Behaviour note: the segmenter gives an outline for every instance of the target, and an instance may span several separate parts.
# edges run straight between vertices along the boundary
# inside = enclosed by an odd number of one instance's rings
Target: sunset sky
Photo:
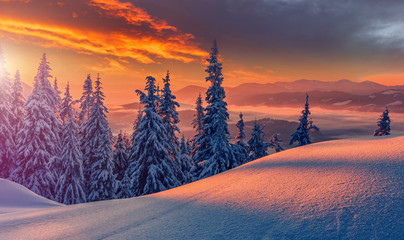
[[[52,75],[58,78],[61,89],[69,80],[75,98],[79,97],[84,79],[89,72],[94,76],[99,72],[103,81],[108,104],[120,104],[137,101],[134,89],[143,89],[145,76],[151,75],[160,80],[168,69],[171,73],[173,89],[177,89],[192,84],[205,86],[205,61],[213,39],[217,39],[222,61],[225,87],[248,82],[262,82],[291,81],[304,78],[328,81],[343,79],[357,81],[370,80],[388,85],[404,84],[404,3],[399,1],[359,0],[337,0],[333,1],[315,0],[153,0],[61,0],[57,1],[39,0],[0,0],[0,44],[7,62],[7,67],[12,76],[18,68],[24,82],[31,85],[42,53],[46,52],[52,68]]]

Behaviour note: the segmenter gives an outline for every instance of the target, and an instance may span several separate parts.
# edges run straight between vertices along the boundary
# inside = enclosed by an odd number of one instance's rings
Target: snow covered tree
[[[211,84],[206,93],[206,100],[207,106],[205,110],[205,116],[203,119],[203,129],[202,133],[198,138],[198,145],[197,152],[194,158],[195,163],[192,170],[194,176],[200,179],[208,177],[230,169],[236,165],[236,161],[231,147],[229,141],[229,132],[227,122],[229,115],[227,111],[227,104],[224,100],[225,96],[225,91],[222,85],[223,80],[222,69],[222,64],[218,62],[218,50],[216,45],[216,41],[214,41],[214,45],[211,49],[210,57],[207,60],[209,64],[205,72],[209,73],[207,79]]]
[[[45,53],[41,60],[35,80],[34,88],[31,94],[28,98],[25,104],[26,116],[23,123],[23,127],[17,136],[17,148],[18,152],[17,163],[17,167],[13,174],[12,179],[30,189],[34,192],[42,196],[53,199],[55,192],[55,183],[53,171],[50,171],[50,167],[53,167],[54,159],[60,152],[58,131],[53,130],[59,123],[55,113],[55,102],[51,100],[55,97],[49,81],[50,75],[50,68]]]
[[[131,152],[131,148],[132,144],[131,139],[126,132],[124,132],[123,137],[124,146],[126,153],[129,159],[129,157]]]
[[[117,198],[120,199],[128,198],[133,197],[133,193],[131,189],[132,185],[132,182],[129,176],[127,171],[126,170],[124,176],[119,185],[120,187],[120,191],[117,192]]]
[[[132,191],[135,196],[150,194],[172,188],[182,184],[175,174],[176,164],[170,156],[169,148],[170,150],[169,140],[167,137],[167,131],[161,117],[157,112],[156,105],[159,100],[156,94],[155,78],[148,76],[146,79],[146,94],[139,90],[136,91],[140,98],[141,103],[145,106],[139,122],[136,124],[132,141],[133,142],[132,153],[130,157],[130,164],[128,170],[128,175],[132,180]]]
[[[235,157],[237,161],[237,165],[241,165],[247,162],[248,160],[248,152],[247,154],[248,145],[243,141],[246,137],[246,135],[244,131],[245,123],[244,125],[243,115],[241,112],[239,116],[240,118],[241,119],[237,122],[236,126],[238,129],[238,133],[236,137],[237,141],[233,146],[234,147],[234,151]]]
[[[10,124],[14,117],[11,108],[11,84],[8,71],[6,69],[5,64],[5,60],[1,48],[0,49],[0,114],[0,177],[4,178],[8,178],[12,169],[13,169],[14,165],[16,149],[14,140],[13,135],[13,126]]]
[[[128,158],[129,158],[125,143],[124,136],[121,130],[116,139],[116,141],[114,145],[113,156],[114,166],[113,171],[116,181],[115,191],[117,196],[123,195],[120,192],[123,190],[121,184],[122,186],[122,181],[124,177],[128,167]]]
[[[70,111],[74,113],[74,109],[72,107],[72,97],[70,94],[70,88],[69,83],[67,83],[66,90],[64,94],[65,96],[61,101],[59,114],[63,124],[71,120],[69,118]],[[56,85],[56,82],[55,83]]]
[[[60,117],[60,110],[61,100],[62,100],[60,96],[61,92],[60,90],[59,92],[58,84],[56,76],[54,79],[54,83],[53,88],[56,95],[56,100],[57,116]]]
[[[375,136],[377,136],[390,135],[390,131],[391,131],[390,125],[391,121],[389,115],[389,111],[387,107],[387,105],[385,111],[381,114],[379,119],[377,123],[378,127],[379,128],[375,130],[374,135]]]
[[[93,100],[93,92],[92,81],[89,73],[83,85],[83,91],[82,96],[79,101],[80,103],[80,111],[78,115],[78,118],[80,122],[83,122],[87,120],[89,116],[90,111],[94,101]]]
[[[72,99],[70,95],[69,83],[67,84],[64,101],[63,100],[64,123],[62,141],[62,148],[60,160],[62,166],[63,172],[58,178],[56,200],[65,204],[74,204],[86,202],[86,197],[83,184],[84,184],[84,179],[82,166],[83,160],[80,148],[80,142],[77,137],[78,129],[76,125],[76,121],[74,118],[74,113],[72,105]]]
[[[12,150],[13,154],[12,160],[8,162],[4,168],[8,169],[8,173],[11,174],[14,170],[16,166],[17,148],[16,149],[17,136],[18,132],[23,128],[23,123],[25,115],[25,111],[24,107],[25,99],[23,95],[22,85],[21,84],[19,71],[17,71],[15,75],[14,82],[12,86],[11,99],[11,106],[12,118],[10,122],[11,127],[12,131],[12,139],[14,143],[14,146]]]
[[[269,142],[269,145],[267,145],[275,150],[275,152],[279,152],[284,150],[280,143],[283,142],[279,137],[279,134],[273,134]]]
[[[123,135],[122,130],[121,130],[116,139],[114,146],[113,154],[114,166],[113,172],[115,176],[116,174],[116,179],[120,181],[123,179],[125,172],[128,166],[128,157],[125,144]]]
[[[297,146],[301,146],[309,144],[311,144],[311,139],[309,134],[310,130],[314,129],[314,130],[318,131],[319,129],[317,126],[313,125],[312,121],[307,118],[311,114],[309,110],[309,100],[308,102],[309,97],[307,93],[306,95],[306,101],[305,108],[306,109],[302,110],[302,115],[299,120],[300,121],[299,125],[297,129],[291,136],[292,137],[289,143],[289,145],[291,145],[295,142],[299,142]]]
[[[181,166],[181,170],[185,178],[184,184],[185,183],[187,183],[191,181],[192,179],[190,172],[190,171],[192,167],[192,161],[190,157],[190,153],[189,148],[187,145],[187,141],[185,141],[185,138],[183,134],[182,136],[180,146],[180,158],[179,156]]]
[[[99,76],[95,82],[94,100],[87,120],[83,125],[82,129],[85,134],[81,142],[84,161],[84,174],[87,192],[87,201],[95,201],[111,199],[115,198],[114,186],[115,180],[113,175],[112,148],[111,131],[107,119],[106,114],[108,111],[103,102],[105,97],[102,91],[101,83]]]
[[[25,101],[25,98],[23,94],[22,84],[21,84],[19,71],[17,71],[15,75],[14,82],[12,88],[11,98],[12,98],[11,106],[11,110],[13,113],[13,118],[11,122],[11,125],[14,131],[13,132],[13,139],[16,140],[17,133],[22,129],[25,113],[24,105]]]
[[[169,151],[170,156],[175,164],[175,173],[178,179],[183,183],[188,182],[181,170],[180,156],[179,149],[179,140],[175,133],[179,133],[180,131],[177,125],[179,122],[178,113],[176,108],[180,106],[178,102],[175,102],[176,96],[172,94],[170,87],[170,79],[168,70],[166,76],[167,77],[163,78],[164,87],[161,91],[159,98],[160,98],[158,109],[158,112],[162,119],[165,128],[167,132],[167,135],[169,147],[168,151]]]
[[[202,105],[202,98],[200,92],[199,95],[196,101],[196,113],[194,114],[194,118],[192,122],[192,125],[196,132],[194,136],[191,140],[191,153],[190,155],[192,159],[196,154],[200,144],[199,145],[198,140],[203,133],[203,128],[204,108]],[[194,159],[193,159],[193,163],[196,160]]]
[[[252,131],[250,140],[248,142],[248,153],[249,155],[248,160],[251,161],[261,158],[268,155],[267,151],[268,147],[268,142],[267,144],[264,140],[264,132],[262,131],[264,127],[261,126],[255,121],[253,130]]]

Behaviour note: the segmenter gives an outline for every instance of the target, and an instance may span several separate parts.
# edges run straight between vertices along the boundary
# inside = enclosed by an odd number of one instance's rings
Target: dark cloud
[[[404,45],[399,42],[404,40],[404,30],[399,34],[394,27],[401,29],[404,25],[404,1],[352,0],[306,0],[225,0],[221,1],[211,0],[198,1],[194,0],[172,0],[168,1],[150,0],[147,1],[134,1],[136,5],[146,8],[151,13],[164,19],[187,32],[194,34],[200,41],[209,44],[212,38],[218,38],[224,49],[233,52],[245,51],[241,55],[250,55],[259,58],[271,57],[276,54],[278,58],[298,58],[302,56],[306,58],[333,61],[347,61],[364,61],[377,55],[381,63],[391,58],[402,58]]]

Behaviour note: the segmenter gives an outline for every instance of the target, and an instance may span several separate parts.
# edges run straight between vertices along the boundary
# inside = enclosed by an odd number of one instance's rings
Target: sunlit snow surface
[[[116,200],[70,206],[56,207],[34,211],[6,213],[0,215],[0,227],[1,239],[145,239],[404,239],[404,136],[363,138],[362,139],[330,141],[293,149],[272,155],[219,175],[174,189],[153,195],[123,200]]]

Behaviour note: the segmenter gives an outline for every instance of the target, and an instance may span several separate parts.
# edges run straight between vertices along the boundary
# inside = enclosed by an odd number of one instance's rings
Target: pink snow
[[[29,236],[45,239],[212,239],[288,239],[292,238],[305,239],[403,239],[404,235],[404,136],[392,136],[330,141],[296,148],[271,155],[218,175],[160,193],[123,200],[114,200],[60,207],[28,212],[24,211],[0,214],[0,227],[1,237],[5,239],[23,239]]]

